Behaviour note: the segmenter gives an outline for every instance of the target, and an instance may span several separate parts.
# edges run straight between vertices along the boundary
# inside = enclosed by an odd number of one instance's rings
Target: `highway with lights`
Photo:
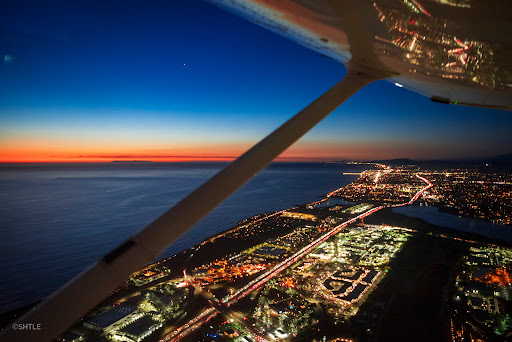
[[[223,310],[260,288],[271,279],[277,276],[290,266],[319,246],[324,242],[334,235],[339,233],[349,225],[374,213],[384,208],[391,207],[405,206],[411,204],[422,196],[425,191],[431,188],[433,184],[425,178],[416,173],[416,177],[428,184],[418,192],[408,202],[391,205],[384,205],[373,208],[336,226],[325,234],[310,243],[272,268],[266,271],[231,295],[226,296],[219,301],[213,300],[207,298],[212,306],[204,311],[184,325],[183,325],[166,336],[160,342],[178,341],[191,333],[217,315]],[[256,334],[255,338],[259,341],[266,341]],[[327,193],[327,198],[336,192]],[[185,273],[184,275],[186,279],[190,279]]]

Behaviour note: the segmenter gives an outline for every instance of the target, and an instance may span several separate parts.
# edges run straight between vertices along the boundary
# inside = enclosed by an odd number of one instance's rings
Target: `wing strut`
[[[123,283],[130,275],[155,259],[163,250],[253,176],[273,160],[358,90],[371,82],[391,76],[390,72],[375,70],[362,70],[349,63],[346,76],[338,83],[301,111],[177,204],[144,229],[113,250],[96,263],[74,278],[33,309],[28,312],[4,332],[1,340],[14,342],[25,341],[50,341],[82,317]],[[28,326],[23,324],[31,324],[41,329],[19,329]]]

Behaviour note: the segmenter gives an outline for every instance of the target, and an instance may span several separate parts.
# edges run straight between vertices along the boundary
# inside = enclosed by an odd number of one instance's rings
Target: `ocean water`
[[[512,242],[512,226],[508,225],[499,225],[491,223],[489,220],[479,219],[468,217],[463,217],[439,211],[435,206],[407,206],[403,207],[394,208],[393,211],[409,216],[420,218],[430,223],[466,232],[482,235],[490,238],[494,238]]]
[[[92,164],[0,164],[0,313],[42,299],[116,246],[151,222],[173,205],[220,170],[226,163],[170,163],[134,164],[102,163]],[[261,172],[175,242],[163,253],[162,257],[173,255],[233,226],[242,219],[264,212],[283,209],[318,199],[321,195],[352,182],[358,177],[354,175],[343,175],[343,172],[360,172],[369,165],[357,165],[315,163],[276,163]]]

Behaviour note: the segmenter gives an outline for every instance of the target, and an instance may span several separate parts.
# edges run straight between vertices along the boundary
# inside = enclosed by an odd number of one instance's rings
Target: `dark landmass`
[[[393,159],[389,160],[379,160],[369,161],[372,163],[378,163],[393,166],[417,166],[423,169],[442,169],[461,168],[478,169],[482,171],[489,170],[496,170],[500,171],[512,169],[512,153],[509,154],[501,155],[489,158],[459,160],[414,160],[406,158]]]
[[[112,161],[109,163],[121,163],[125,164],[136,163],[138,164],[143,163],[154,163],[153,161],[137,160],[132,160],[130,161]]]

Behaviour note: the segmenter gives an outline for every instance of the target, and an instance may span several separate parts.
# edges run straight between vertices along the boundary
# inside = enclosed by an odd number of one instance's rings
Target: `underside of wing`
[[[461,0],[325,0],[211,0],[211,2],[320,53],[342,63],[355,62],[369,68],[382,64],[398,74],[389,81],[431,98],[435,102],[503,109],[512,109],[512,40],[509,34],[512,30],[512,7],[507,1]],[[378,62],[374,59],[372,55],[377,55]]]

